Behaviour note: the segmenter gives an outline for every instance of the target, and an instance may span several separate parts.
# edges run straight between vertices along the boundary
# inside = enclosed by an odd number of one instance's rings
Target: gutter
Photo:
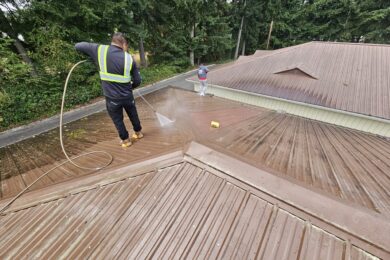
[[[360,119],[371,121],[382,124],[386,125],[390,128],[390,120],[383,118],[375,117],[357,113],[320,106],[291,100],[270,96],[241,90],[229,88],[211,84],[208,84],[210,88],[220,89],[224,91],[236,93],[241,93],[245,95],[253,96],[284,103],[289,104],[320,110],[337,114]],[[299,114],[291,113],[291,111],[282,111],[290,114],[295,115],[303,117],[312,119],[312,118]],[[196,84],[200,82],[189,79],[186,81]],[[320,121],[327,122],[327,121],[319,119],[313,119]],[[385,136],[390,138],[390,132]],[[332,123],[336,125],[345,126],[340,124]],[[368,131],[357,129],[361,131],[368,132]],[[353,128],[348,126],[346,127]],[[261,107],[261,105],[257,105]]]

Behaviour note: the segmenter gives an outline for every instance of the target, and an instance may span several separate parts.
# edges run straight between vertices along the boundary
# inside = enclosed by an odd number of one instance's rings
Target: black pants
[[[129,138],[129,135],[124,123],[123,118],[123,109],[125,110],[133,126],[133,130],[137,132],[142,129],[136,108],[134,99],[114,100],[110,99],[106,97],[106,107],[109,114],[118,132],[119,136],[123,141]]]

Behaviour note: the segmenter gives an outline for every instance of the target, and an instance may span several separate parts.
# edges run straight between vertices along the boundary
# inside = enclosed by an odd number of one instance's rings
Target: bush
[[[37,63],[38,76],[31,76],[31,70],[30,66],[24,63],[11,49],[11,41],[6,39],[0,39],[0,71],[0,131],[22,124],[58,113],[60,109],[63,87],[67,72],[73,64],[68,62],[66,68],[48,63],[50,59],[46,59],[44,64]],[[69,85],[66,102],[66,108],[71,108],[76,105],[85,103],[92,99],[101,95],[101,91],[99,79],[95,69],[93,65],[89,64],[87,65],[82,65],[75,70]],[[56,68],[51,70],[46,68]]]
[[[142,79],[142,85],[144,86],[152,83],[157,82],[163,79],[168,78],[174,75],[182,72],[186,70],[188,67],[180,67],[173,65],[155,65],[147,68],[141,69],[140,72]]]
[[[30,76],[31,68],[20,59],[20,57],[11,50],[11,40],[0,39],[0,73],[0,132],[12,127],[57,114],[60,110],[61,101],[64,82],[68,72],[73,64],[70,62],[64,63],[62,59],[56,59],[52,58],[50,53],[66,57],[68,52],[72,60],[77,60],[73,48],[63,43],[57,45],[61,52],[52,49],[48,53],[45,45],[40,58],[39,53],[35,55],[35,61],[37,66],[38,76]],[[88,62],[81,65],[74,70],[68,88],[65,105],[65,109],[71,109],[77,105],[84,104],[97,97],[102,95],[99,77],[96,68],[92,63]],[[141,69],[141,75],[143,79],[142,86],[158,81],[184,71],[187,67],[184,68],[172,65],[157,65]]]

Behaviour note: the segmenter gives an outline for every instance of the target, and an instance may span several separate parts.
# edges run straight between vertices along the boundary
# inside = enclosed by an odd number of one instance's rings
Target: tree
[[[14,1],[6,1],[2,0],[0,3],[0,33],[4,33],[10,37],[13,41],[13,43],[21,57],[22,57],[23,61],[30,65],[31,67],[30,73],[34,76],[36,76],[36,72],[32,62],[30,58],[19,37],[19,32],[15,29],[15,25],[17,25],[19,21],[18,22],[18,17],[14,10],[20,11],[18,4]],[[2,9],[7,10],[6,12]]]
[[[304,5],[305,11],[304,9],[305,15],[298,18],[308,21],[308,24],[299,31],[301,38],[306,38],[311,40],[342,41],[353,41],[356,31],[354,27],[358,17],[359,9],[355,1],[355,0],[318,0],[311,4]]]
[[[357,31],[357,36],[362,37],[366,42],[381,43],[390,43],[390,2],[386,0],[379,0],[375,1],[369,0],[361,0],[359,4],[360,9],[359,20]]]

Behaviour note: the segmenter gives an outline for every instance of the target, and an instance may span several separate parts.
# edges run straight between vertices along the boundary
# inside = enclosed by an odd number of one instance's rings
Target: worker
[[[140,139],[143,137],[141,124],[138,115],[132,90],[141,84],[141,78],[135,62],[128,52],[128,41],[123,33],[118,32],[113,34],[112,38],[111,45],[101,45],[93,43],[81,42],[75,45],[76,50],[91,57],[99,69],[102,88],[106,101],[106,106],[108,113],[112,120],[117,130],[121,140],[119,144],[123,147],[128,147],[132,145],[132,140]],[[123,118],[123,109],[125,110],[132,124],[134,132],[131,139],[124,123]]]
[[[199,81],[200,81],[201,86],[200,87],[200,96],[205,96],[205,95],[207,88],[207,74],[209,71],[209,69],[205,66],[202,64],[201,64],[198,69],[198,73],[197,71]]]

